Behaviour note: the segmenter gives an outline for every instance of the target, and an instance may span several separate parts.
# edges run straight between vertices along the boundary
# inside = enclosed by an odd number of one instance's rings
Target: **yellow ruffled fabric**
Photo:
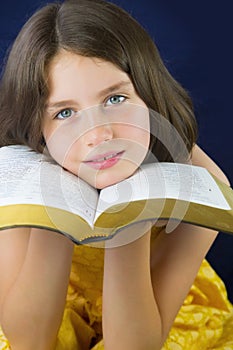
[[[225,285],[205,259],[200,268],[197,276],[175,320],[172,328],[162,350],[203,350],[207,349],[218,350],[233,350],[233,308],[231,304],[228,300]]]
[[[65,310],[62,324],[59,331],[56,350],[88,350],[92,348],[92,344],[97,343],[102,337],[102,290],[103,278],[104,256],[104,250],[100,248],[95,248],[88,246],[76,246],[75,248],[70,277]]]
[[[201,266],[197,276],[177,316],[168,338],[161,350],[203,350],[207,349],[218,350],[233,350],[233,308],[231,304],[228,300],[225,285],[206,260],[204,260]],[[104,350],[104,346],[101,337],[101,319],[103,268],[104,255],[103,250],[89,247],[76,247],[75,252],[67,298],[67,302],[63,322],[59,333],[57,350]]]
[[[0,329],[0,350],[8,350],[10,349],[10,345],[8,341],[3,333],[1,327]]]
[[[167,340],[161,350],[204,350],[208,349],[217,350],[233,350],[233,308],[231,304],[228,300],[226,290],[223,282],[210,266],[205,259],[201,266],[197,276],[176,318]],[[62,323],[58,334],[56,350],[104,350],[102,335],[102,326],[101,322],[102,314],[102,291],[104,256],[104,250],[99,248],[95,248],[88,246],[76,246],[72,266],[65,310]],[[10,350],[10,345],[2,332],[0,332],[0,350]]]

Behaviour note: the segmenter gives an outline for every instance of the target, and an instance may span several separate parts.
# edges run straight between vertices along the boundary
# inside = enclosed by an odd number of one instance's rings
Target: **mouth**
[[[124,153],[124,151],[120,151],[122,152],[109,152],[105,154],[95,156],[95,158],[85,161],[83,163],[97,170],[103,170],[111,167],[118,163]]]

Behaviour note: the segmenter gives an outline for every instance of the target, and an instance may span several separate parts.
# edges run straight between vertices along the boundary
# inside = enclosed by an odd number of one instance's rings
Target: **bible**
[[[120,182],[99,191],[78,177],[68,172],[59,165],[47,154],[40,154],[23,145],[14,145],[0,148],[0,229],[19,227],[36,227],[48,229],[65,235],[77,244],[85,244],[108,240],[127,225],[146,220],[166,220],[167,224],[166,228],[167,232],[172,231],[181,221],[227,233],[233,233],[233,190],[214,176],[204,168],[187,164],[161,162],[144,164],[130,177]]]

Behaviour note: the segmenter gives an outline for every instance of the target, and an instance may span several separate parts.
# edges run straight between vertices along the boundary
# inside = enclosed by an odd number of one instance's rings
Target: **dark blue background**
[[[145,28],[156,42],[166,65],[175,78],[187,89],[193,99],[199,126],[199,145],[222,167],[232,184],[233,182],[233,152],[232,103],[233,99],[232,92],[232,51],[231,53],[233,27],[231,17],[230,1],[223,1],[215,3],[211,0],[192,0],[188,1],[176,0],[165,1],[161,0],[112,0],[117,4],[129,11]],[[22,25],[35,9],[47,3],[47,1],[15,0],[8,0],[0,5],[0,61],[1,67],[6,51]],[[227,286],[230,299],[233,300],[233,236],[221,233],[215,242],[208,255],[208,259],[223,279]]]

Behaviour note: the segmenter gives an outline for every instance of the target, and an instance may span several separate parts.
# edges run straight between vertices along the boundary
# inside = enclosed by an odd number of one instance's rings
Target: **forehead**
[[[55,78],[59,78],[59,76],[65,75],[69,76],[75,73],[80,81],[84,77],[91,76],[93,73],[93,78],[96,76],[101,75],[102,79],[107,76],[114,78],[114,77],[119,76],[123,77],[127,80],[130,81],[128,74],[123,71],[118,67],[112,63],[108,61],[99,58],[93,57],[87,57],[74,53],[62,50],[52,59],[48,67],[48,78],[50,82]]]
[[[134,91],[134,88],[129,76],[115,65],[110,62],[98,58],[90,57],[85,57],[74,53],[63,51],[54,57],[50,64],[48,72],[48,85],[50,98],[57,100],[67,98],[73,98],[78,97],[80,99],[100,93],[104,94],[119,89],[130,90]]]

